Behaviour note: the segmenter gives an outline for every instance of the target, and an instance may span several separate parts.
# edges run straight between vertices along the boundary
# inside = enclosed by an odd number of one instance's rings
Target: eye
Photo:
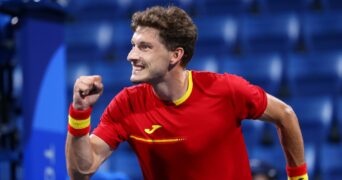
[[[142,42],[138,44],[138,48],[143,51],[148,51],[146,50],[152,49],[152,45],[150,43]]]
[[[144,50],[150,48],[148,45],[144,44],[142,44],[141,46],[140,44],[140,49]]]

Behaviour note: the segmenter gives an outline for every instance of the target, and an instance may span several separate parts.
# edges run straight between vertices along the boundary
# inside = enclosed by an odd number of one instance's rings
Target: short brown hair
[[[131,23],[131,27],[134,32],[138,26],[142,26],[151,27],[159,30],[159,35],[161,38],[162,42],[168,50],[174,50],[179,47],[182,47],[184,50],[184,56],[182,57],[181,66],[185,67],[192,57],[194,52],[194,48],[197,37],[197,29],[195,25],[189,15],[183,10],[177,7],[173,6],[164,7],[158,6],[154,6],[143,11],[139,11],[133,14]]]

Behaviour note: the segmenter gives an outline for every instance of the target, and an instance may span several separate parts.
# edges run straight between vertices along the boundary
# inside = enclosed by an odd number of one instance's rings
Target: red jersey
[[[145,179],[152,180],[156,179],[161,180],[188,180],[229,179],[244,180],[251,179],[251,172],[247,153],[241,129],[241,120],[248,118],[254,119],[260,117],[263,113],[267,104],[266,93],[259,87],[252,85],[242,78],[236,75],[194,71],[190,71],[189,76],[189,82],[188,89],[184,96],[175,102],[166,102],[159,99],[155,94],[151,86],[147,84],[141,84],[126,88],[119,93],[110,103],[102,115],[100,123],[93,133],[102,139],[114,150],[119,143],[126,140],[130,143],[137,155]]]

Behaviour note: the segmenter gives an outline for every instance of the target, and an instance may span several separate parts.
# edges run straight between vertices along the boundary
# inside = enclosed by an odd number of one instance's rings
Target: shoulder
[[[141,84],[133,85],[125,88],[121,91],[124,92],[125,94],[132,95],[137,95],[146,93],[148,90],[149,92],[150,86],[151,85],[144,83]]]
[[[230,83],[228,84],[235,83],[243,83],[247,81],[242,77],[237,75],[226,73],[220,73],[205,71],[192,71],[193,79],[196,83],[203,84],[213,84],[219,83],[222,85],[221,83]]]
[[[237,75],[226,73],[219,73],[203,71],[192,71],[193,79],[194,86],[199,90],[203,92],[206,92],[206,94],[230,96],[237,93],[237,92],[242,91],[248,90],[250,87],[253,87],[249,82],[242,77]]]
[[[152,92],[151,88],[152,89],[151,85],[150,85],[146,83],[140,83],[142,84],[133,85],[125,88],[117,95],[119,98],[123,98],[122,97],[129,103],[135,102],[134,103],[148,101],[151,97]]]
[[[146,99],[149,98],[150,90],[150,85],[146,84],[137,84],[139,85],[134,85],[127,87],[126,87],[119,92],[111,101],[110,106],[121,107],[120,109],[125,112],[127,111],[129,112],[134,111],[135,108],[141,104],[149,100]]]

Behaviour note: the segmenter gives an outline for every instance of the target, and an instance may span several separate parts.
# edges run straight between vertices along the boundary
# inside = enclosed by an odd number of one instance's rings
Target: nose
[[[134,47],[132,47],[132,48],[128,54],[127,57],[127,61],[132,61],[138,59],[138,56]]]

